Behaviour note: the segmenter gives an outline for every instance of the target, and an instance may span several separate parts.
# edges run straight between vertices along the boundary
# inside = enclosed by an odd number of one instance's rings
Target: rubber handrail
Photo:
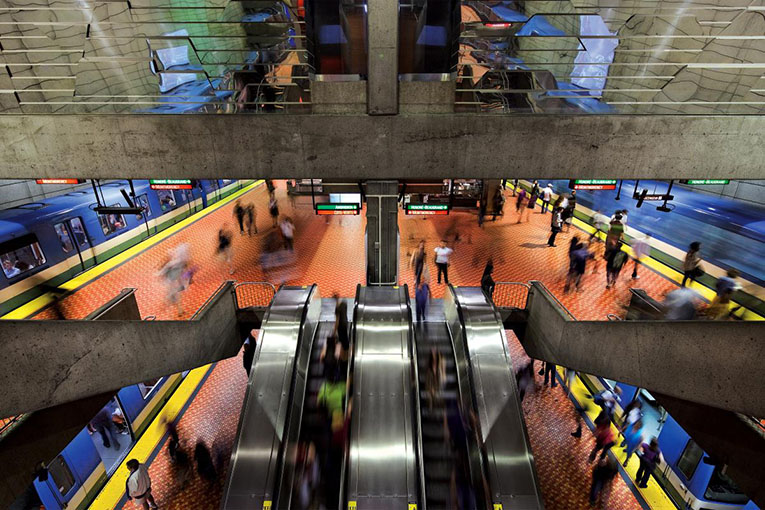
[[[350,381],[346,394],[344,405],[344,411],[347,412],[349,401],[353,392],[353,382],[352,378],[355,356],[356,336],[358,317],[358,313],[361,285],[357,284],[351,328],[349,351],[349,359],[346,377],[346,381]],[[349,468],[350,442],[350,436],[352,428],[353,416],[351,412],[351,420],[347,428],[344,446],[345,454],[344,452],[341,470],[341,478],[339,486],[338,510],[344,510],[346,506],[347,494],[345,486],[347,482],[347,469]]]
[[[421,508],[427,509],[427,501],[425,485],[424,460],[422,432],[421,409],[421,401],[419,387],[419,362],[411,303],[407,283],[404,286],[404,293],[406,300],[407,311],[409,327],[409,348],[413,372],[414,383],[415,382],[413,395],[415,410],[416,422],[414,422],[417,453],[417,467],[419,482],[419,501]]]

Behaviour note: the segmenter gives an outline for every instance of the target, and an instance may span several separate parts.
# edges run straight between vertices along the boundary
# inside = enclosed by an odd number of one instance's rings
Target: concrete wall
[[[57,177],[74,174],[82,178],[202,178],[219,177],[244,178],[267,177],[310,178],[401,179],[415,175],[421,179],[526,177],[547,178],[611,177],[616,178],[761,178],[765,129],[765,116],[527,116],[460,114],[415,114],[380,117],[363,115],[188,115],[0,116],[0,132],[13,135],[0,137],[0,178]]]
[[[232,283],[227,282],[218,292],[196,321],[0,321],[4,355],[0,364],[0,386],[4,389],[0,399],[0,416],[10,416],[73,401],[165,375],[175,373],[235,355],[241,345],[238,333]]]
[[[760,392],[752,389],[761,387],[765,376],[765,341],[765,322],[673,321],[574,321],[565,315],[541,284],[534,282],[528,297],[528,323],[522,343],[529,356],[583,372],[613,379],[677,398],[755,416],[765,416],[765,402]]]
[[[36,184],[34,180],[24,179],[0,179],[0,209],[4,209],[14,207],[26,203],[36,201],[66,193],[74,190],[83,185],[42,185]]]
[[[752,203],[759,205],[765,205],[765,170],[762,175],[762,179],[756,180],[732,180],[726,185],[679,185],[691,189],[695,191],[720,196]]]

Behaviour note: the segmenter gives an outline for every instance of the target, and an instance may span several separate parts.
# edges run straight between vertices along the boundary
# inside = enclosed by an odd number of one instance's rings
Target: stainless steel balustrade
[[[500,503],[503,509],[538,510],[543,508],[533,457],[531,452],[504,330],[500,316],[481,289],[476,287],[450,287],[451,292],[447,293],[444,300],[445,314],[452,337],[457,365],[459,390],[464,395],[466,381],[470,382],[478,419],[483,451],[481,455],[476,456],[471,453],[471,468],[479,506],[491,507]],[[479,468],[487,482],[491,501],[480,502],[480,486],[475,472]]]
[[[300,415],[305,387],[305,375],[321,309],[318,289],[315,285],[310,287],[282,287],[276,294],[264,318],[248,384],[221,508],[227,510],[239,510],[270,507],[276,497],[284,463],[285,448],[295,433],[293,417]]]

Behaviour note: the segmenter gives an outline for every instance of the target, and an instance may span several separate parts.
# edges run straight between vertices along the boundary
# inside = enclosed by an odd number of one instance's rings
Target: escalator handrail
[[[419,360],[412,313],[411,301],[407,283],[403,287],[406,301],[409,329],[409,349],[412,365],[414,385],[413,395],[415,408],[414,435],[416,442],[417,459],[416,461],[418,465],[417,469],[419,481],[418,485],[420,497],[419,498],[420,507],[425,510],[427,509],[427,501],[425,485],[424,460],[423,449],[421,414],[421,406],[419,374]]]
[[[470,460],[470,471],[478,508],[491,508],[490,504],[491,498],[487,493],[484,481],[488,482],[489,478],[486,467],[488,463],[485,450],[482,445],[477,442],[476,437],[482,437],[480,418],[475,423],[476,431],[468,438],[470,446],[476,448],[478,455],[478,466],[474,465],[473,456],[469,456]],[[476,406],[477,398],[475,394],[475,385],[470,356],[467,344],[467,330],[461,305],[452,284],[449,284],[449,289],[455,302],[461,329],[463,333],[462,338],[464,351],[466,355],[468,381],[469,391],[467,395],[463,395],[462,388],[459,382],[459,370],[456,371],[460,398],[462,400],[463,396],[469,398],[469,408],[479,417],[478,410]],[[450,328],[449,333],[454,347],[454,336]],[[455,364],[457,363],[456,350],[454,350]]]
[[[353,373],[355,354],[357,322],[358,322],[358,313],[361,285],[357,284],[351,327],[348,364],[346,378],[346,382],[350,381],[349,385],[346,390],[346,394],[344,404],[344,412],[347,413],[349,401],[353,392],[353,382],[351,377]],[[349,422],[346,433],[344,448],[344,452],[340,474],[341,477],[339,487],[338,510],[345,510],[346,506],[347,493],[345,486],[347,482],[347,469],[349,468],[350,442],[350,435],[351,427]],[[351,413],[351,424],[353,417],[353,413]]]
[[[303,308],[300,321],[299,338],[292,370],[287,403],[287,414],[285,418],[285,431],[280,444],[276,462],[274,484],[272,495],[274,506],[278,509],[282,493],[286,467],[285,462],[286,450],[298,440],[301,426],[304,403],[304,397],[297,416],[294,416],[293,407],[295,388],[298,371],[298,354],[301,350],[302,342],[306,341],[306,321],[311,302],[318,288],[317,284],[312,284]],[[315,330],[308,340],[311,344],[309,351],[309,364],[310,362],[310,354],[316,334]],[[296,430],[296,436],[294,441],[288,435],[290,430]],[[297,426],[292,425],[297,418]],[[291,498],[291,487],[287,487],[290,492]]]

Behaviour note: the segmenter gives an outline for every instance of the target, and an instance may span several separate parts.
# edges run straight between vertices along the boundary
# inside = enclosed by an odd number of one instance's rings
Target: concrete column
[[[398,181],[368,181],[367,186],[367,213],[366,252],[367,285],[397,285],[398,281],[399,254],[398,209]]]
[[[368,115],[392,115],[398,113],[398,1],[389,0],[368,2],[368,67],[367,71],[368,81]]]

